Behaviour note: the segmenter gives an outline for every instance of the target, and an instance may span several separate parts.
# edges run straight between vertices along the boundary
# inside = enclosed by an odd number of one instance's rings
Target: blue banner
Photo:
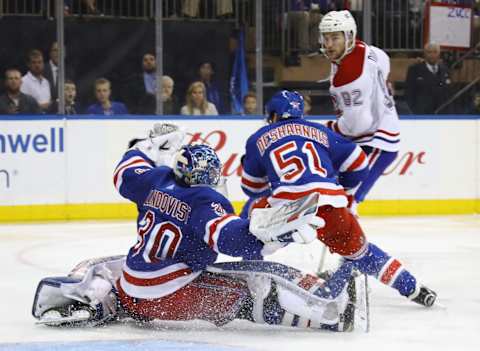
[[[246,64],[245,58],[244,37],[244,33],[242,29],[239,34],[238,43],[235,53],[235,57],[233,65],[231,78],[230,81],[230,88],[232,111],[234,113],[240,114],[243,113],[243,97],[247,94],[249,85],[248,80]]]

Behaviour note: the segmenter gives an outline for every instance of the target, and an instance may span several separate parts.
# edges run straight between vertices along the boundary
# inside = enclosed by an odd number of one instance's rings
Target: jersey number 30
[[[155,221],[155,213],[149,210],[139,223],[138,234],[138,239],[136,244],[133,248],[133,255],[136,255],[145,247],[143,254],[144,261],[153,263],[158,262],[160,259],[173,258],[180,244],[182,237],[182,233],[179,227],[169,221],[158,223],[154,225]]]
[[[299,151],[296,141],[291,141],[272,150],[270,154],[270,159],[279,178],[282,182],[292,183],[300,179],[307,169],[301,157],[297,156]],[[301,149],[301,152],[307,156],[308,162],[308,169],[311,173],[326,177],[327,173],[326,169],[322,167],[320,157],[313,143],[307,140]],[[290,152],[295,154],[287,156]]]

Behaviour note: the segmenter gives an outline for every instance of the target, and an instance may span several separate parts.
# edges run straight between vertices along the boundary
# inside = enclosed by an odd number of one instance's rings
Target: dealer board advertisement
[[[82,119],[68,120],[24,120],[2,121],[0,129],[0,208],[21,205],[126,203],[117,193],[112,185],[112,174],[130,139],[145,136],[149,128],[159,119]],[[447,119],[434,121],[409,119],[401,121],[401,149],[396,159],[387,169],[367,199],[372,200],[433,199],[479,199],[479,142],[480,136],[478,119],[455,120]],[[176,123],[187,130],[186,143],[206,143],[217,151],[223,164],[223,175],[228,178],[229,199],[237,203],[246,199],[240,188],[241,160],[247,138],[264,123],[261,119],[229,118],[191,119],[185,118],[163,119],[162,122]]]

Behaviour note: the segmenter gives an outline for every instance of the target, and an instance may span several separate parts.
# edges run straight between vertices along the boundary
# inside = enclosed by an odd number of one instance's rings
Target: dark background
[[[142,73],[142,56],[148,52],[155,53],[155,24],[151,21],[100,19],[73,19],[65,21],[66,79],[71,79],[77,84],[77,99],[84,106],[94,101],[93,86],[95,79],[104,77],[112,81],[112,99],[122,101],[128,100],[129,84],[134,77]],[[228,92],[231,64],[231,57],[229,49],[229,40],[232,35],[233,27],[229,22],[203,22],[175,21],[164,21],[163,32],[164,74],[170,75],[175,81],[174,93],[182,104],[189,84],[196,79],[199,64],[208,60],[213,64],[215,71],[215,79],[222,94],[224,106],[229,106]],[[0,58],[1,90],[3,90],[4,71],[8,68],[19,68],[23,75],[27,72],[26,57],[29,50],[38,49],[44,53],[45,65],[49,59],[48,52],[52,42],[56,40],[56,22],[33,18],[12,17],[0,20]]]

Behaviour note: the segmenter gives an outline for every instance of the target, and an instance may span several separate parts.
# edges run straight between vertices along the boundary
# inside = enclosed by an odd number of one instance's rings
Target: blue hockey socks
[[[399,152],[388,152],[383,150],[377,149],[371,149],[366,152],[372,160],[371,161],[369,173],[355,193],[354,198],[359,203],[363,201],[375,183],[385,170],[395,159],[398,153]]]
[[[373,244],[369,243],[367,251],[361,258],[351,261],[356,269],[365,274],[375,277],[383,283],[394,288],[402,295],[407,297],[413,294],[417,285],[416,278],[409,272],[408,272],[398,260],[390,256],[382,250]]]

